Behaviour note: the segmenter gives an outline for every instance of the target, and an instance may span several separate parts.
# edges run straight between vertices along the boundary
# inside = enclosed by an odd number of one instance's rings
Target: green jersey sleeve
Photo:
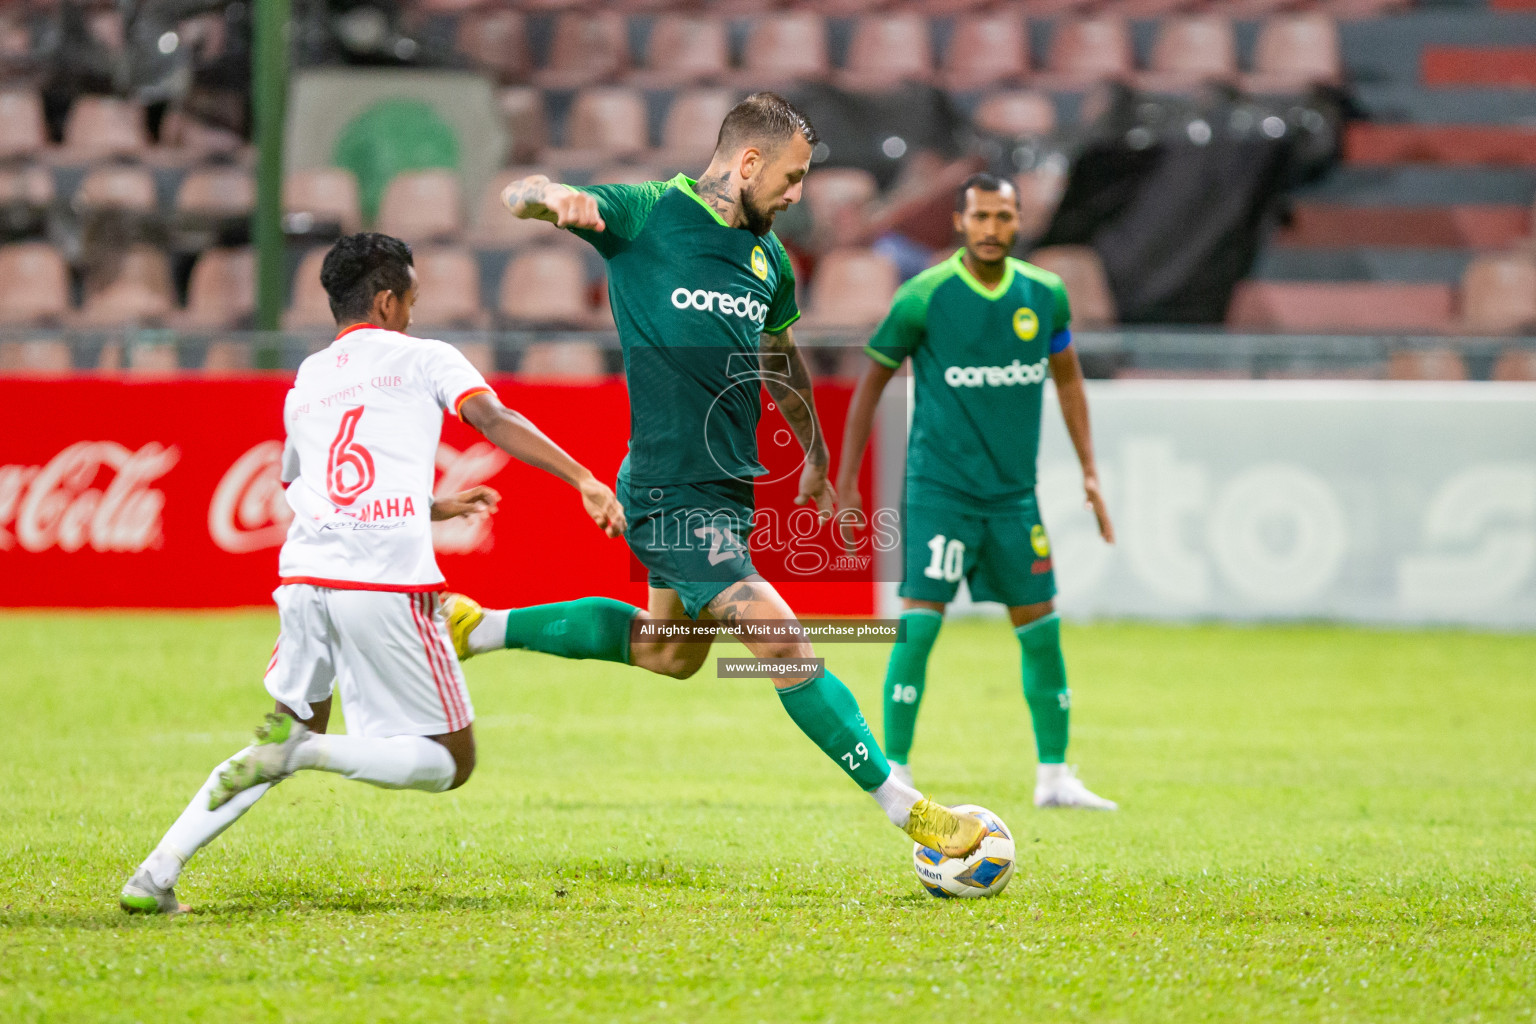
[[[607,260],[624,250],[641,231],[652,209],[666,191],[667,183],[652,181],[639,184],[615,184],[565,187],[592,195],[596,199],[599,212],[605,223],[605,230],[600,232],[583,229],[570,229],[573,234],[588,242]]]
[[[1048,282],[1054,301],[1053,336],[1069,329],[1071,316],[1067,291],[1063,280],[1058,276],[1053,274]]]
[[[894,296],[891,307],[884,321],[880,324],[865,351],[872,359],[892,369],[898,368],[907,356],[919,347],[926,336],[927,308],[932,289],[919,286],[920,278],[914,278],[901,286]]]
[[[772,249],[778,262],[779,274],[777,286],[765,322],[764,333],[775,334],[783,331],[800,318],[801,313],[797,305],[793,267],[785,249],[775,236],[770,235]]]

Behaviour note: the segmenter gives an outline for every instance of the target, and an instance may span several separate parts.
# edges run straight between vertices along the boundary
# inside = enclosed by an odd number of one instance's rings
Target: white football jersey
[[[445,342],[415,338],[364,324],[348,328],[327,348],[308,357],[301,365],[283,410],[286,432],[282,476],[294,515],[279,557],[280,584],[304,583],[331,588],[420,592],[440,589],[445,583],[433,550],[430,509],[444,411],[459,413],[464,400],[491,389],[461,352]]]

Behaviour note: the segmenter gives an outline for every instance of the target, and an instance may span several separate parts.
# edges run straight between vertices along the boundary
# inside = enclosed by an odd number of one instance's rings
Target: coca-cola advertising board
[[[278,374],[235,379],[0,378],[0,605],[12,607],[127,607],[218,608],[269,604],[276,581],[277,553],[291,515],[278,475],[282,446],[282,405],[291,378]],[[622,540],[609,540],[585,517],[575,491],[548,475],[516,462],[451,416],[446,418],[437,460],[437,495],[485,483],[501,491],[501,511],[494,517],[435,523],[437,556],[450,586],[502,607],[600,594],[644,604],[646,587]],[[612,481],[626,450],[629,427],[627,395],[621,379],[583,385],[537,384],[504,378],[492,381],[503,401],[518,409],[606,481]],[[853,574],[775,579],[796,609],[809,614],[867,614],[874,609],[874,588]],[[849,396],[846,387],[817,388],[825,426],[836,439]],[[781,432],[783,421],[765,416],[765,429]]]

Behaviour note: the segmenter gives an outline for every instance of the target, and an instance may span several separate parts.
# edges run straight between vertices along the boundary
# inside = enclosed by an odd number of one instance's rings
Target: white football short
[[[302,718],[311,717],[311,705],[339,691],[349,734],[370,737],[449,734],[471,724],[473,711],[464,678],[450,642],[437,594],[321,588],[310,584],[287,584],[272,594],[280,612],[280,635],[264,679],[267,692]]]

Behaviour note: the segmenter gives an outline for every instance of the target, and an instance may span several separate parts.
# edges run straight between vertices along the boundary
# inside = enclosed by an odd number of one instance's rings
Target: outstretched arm
[[[606,226],[598,208],[597,200],[590,194],[551,181],[545,175],[533,175],[513,182],[502,191],[502,202],[514,216],[523,219],[542,219],[562,228],[583,228],[595,231],[604,231]]]
[[[1050,356],[1050,367],[1064,421],[1083,471],[1085,504],[1095,515],[1101,536],[1107,543],[1114,543],[1115,534],[1096,469],[1083,376],[1075,347],[1070,346]]]
[[[796,505],[816,504],[823,521],[831,517],[837,494],[828,479],[829,451],[815,411],[813,388],[808,368],[794,340],[792,327],[778,333],[761,335],[761,348],[764,382],[771,398],[775,401],[805,452],[805,465],[801,475]]]
[[[854,531],[864,525],[862,500],[858,490],[859,473],[873,427],[876,410],[884,390],[898,369],[871,360],[853,395],[847,416],[840,454],[836,491],[840,495],[839,528],[845,547],[852,551],[855,545]]]
[[[462,418],[495,445],[526,464],[553,474],[579,490],[586,512],[609,537],[616,537],[625,531],[626,524],[623,512],[612,491],[544,434],[521,413],[506,408],[492,392],[482,392],[466,400],[459,411]]]

